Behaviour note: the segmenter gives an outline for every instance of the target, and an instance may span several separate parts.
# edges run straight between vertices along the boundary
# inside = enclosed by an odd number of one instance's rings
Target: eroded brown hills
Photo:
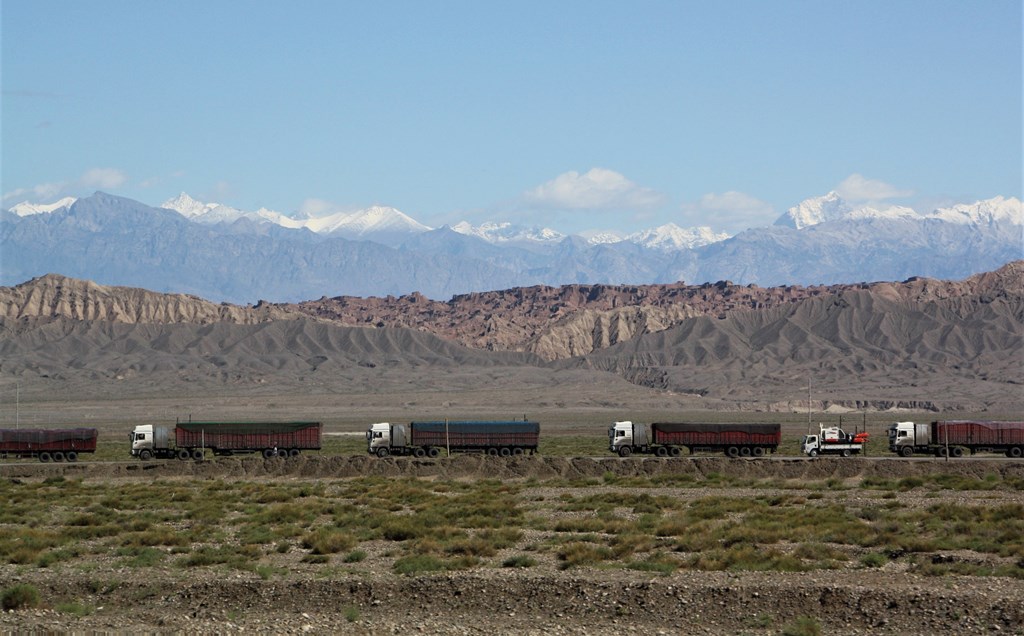
[[[563,407],[574,404],[582,408],[703,408],[789,411],[807,407],[809,383],[820,408],[957,410],[1017,412],[1024,408],[1024,260],[962,281],[914,279],[903,282],[817,287],[762,288],[724,283],[700,285],[534,287],[468,295],[438,303],[416,294],[398,298],[326,298],[296,305],[221,306],[195,297],[107,286],[50,275],[0,291],[0,381],[18,378],[22,392],[88,395],[266,394],[350,396],[349,404],[380,403],[392,407],[473,402],[479,408]]]
[[[262,301],[253,306],[217,304],[184,294],[161,294],[134,288],[105,286],[51,274],[10,288],[0,288],[0,317],[27,320],[61,318],[131,323],[254,324],[277,320],[305,318],[342,326],[411,328],[481,350],[531,352],[549,361],[584,355],[646,334],[660,332],[698,316],[722,317],[742,312],[755,312],[856,291],[901,305],[968,298],[1024,295],[1024,261],[1015,261],[998,270],[952,282],[917,277],[906,281],[809,287],[793,286],[768,288],[735,285],[727,281],[700,285],[675,284],[639,286],[593,285],[541,286],[459,295],[447,301],[435,301],[416,293],[399,297],[334,297],[294,304],[275,304]]]

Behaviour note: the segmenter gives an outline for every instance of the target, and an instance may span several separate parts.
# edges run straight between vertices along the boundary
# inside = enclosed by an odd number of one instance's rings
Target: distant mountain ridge
[[[452,228],[424,229],[394,209],[382,208],[297,219],[264,209],[249,213],[178,197],[176,210],[153,208],[130,199],[99,193],[53,209],[0,213],[0,284],[15,284],[53,271],[105,284],[134,286],[244,304],[264,299],[280,302],[298,301],[321,295],[375,296],[420,293],[435,300],[472,292],[538,285],[651,284],[728,281],[765,286],[829,284],[922,277],[960,279],[1022,258],[1024,219],[1019,200],[1001,197],[921,215],[900,210],[884,214],[851,207],[836,196],[793,217],[800,230],[784,224],[749,230],[725,239],[705,228],[686,230],[670,224],[616,242],[553,234],[541,228],[528,231],[500,224],[479,232],[460,233]]]

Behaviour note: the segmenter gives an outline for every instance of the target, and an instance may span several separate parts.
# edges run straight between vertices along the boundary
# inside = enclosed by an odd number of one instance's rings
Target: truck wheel
[[[378,448],[376,451],[376,456],[380,458],[384,458],[388,456],[390,454],[388,449],[383,447],[382,448]]]
[[[66,454],[66,461],[71,462],[76,462],[78,458],[77,453],[74,451],[68,451]]]
[[[728,457],[735,458],[739,456],[739,450],[736,446],[731,446],[726,449],[725,453]]]
[[[747,447],[741,447],[740,452],[741,456],[746,457],[750,457],[752,453],[751,448]]]
[[[680,457],[681,455],[681,449],[675,446],[670,448],[670,456],[673,457]]]
[[[294,448],[289,450],[289,456],[292,457],[298,457],[300,454],[300,450],[296,448]]]
[[[139,456],[140,460],[145,461],[149,461],[153,456],[151,451],[147,449],[140,451]]]
[[[914,450],[911,446],[905,446],[900,449],[900,455],[903,457],[912,457]]]
[[[1020,458],[1024,454],[1024,450],[1020,447],[1012,447],[1009,452],[1011,458]]]
[[[755,447],[753,450],[753,455],[756,457],[763,457],[765,453],[765,451],[763,447]]]
[[[413,455],[418,458],[422,458],[425,457],[426,453],[425,449],[421,447],[418,447],[413,451]]]
[[[524,455],[524,451],[521,447],[517,447],[513,449],[513,455],[518,456]]]
[[[656,456],[661,457],[667,457],[668,455],[668,450],[666,447],[660,446],[656,448],[655,452]]]
[[[53,458],[54,462],[63,462],[65,458],[64,453],[60,451],[55,451],[53,454]]]
[[[502,447],[499,451],[499,455],[503,457],[507,457],[511,456],[511,450],[507,447]]]
[[[265,459],[269,459],[273,457],[275,453],[274,449],[271,448],[267,448],[262,451],[262,454]]]
[[[961,447],[953,447],[951,450],[953,457],[954,457],[958,458],[963,456],[963,448]]]
[[[850,457],[851,453],[852,452],[848,449],[844,449],[841,453],[842,457],[846,458]]]
[[[200,461],[204,459],[204,451],[200,449],[194,449],[191,455],[193,460]]]
[[[431,447],[427,452],[428,456],[431,458],[436,458],[438,457],[440,453],[439,449],[435,447]]]
[[[811,449],[808,454],[811,458],[815,458],[818,457],[819,453],[818,449]]]
[[[44,452],[39,454],[39,459],[41,463],[49,463],[51,460],[51,456],[48,452]]]
[[[176,455],[178,459],[183,461],[190,459],[190,453],[188,449],[179,449]]]
[[[619,448],[618,453],[620,457],[628,457],[632,454],[632,450],[629,446],[624,446]]]

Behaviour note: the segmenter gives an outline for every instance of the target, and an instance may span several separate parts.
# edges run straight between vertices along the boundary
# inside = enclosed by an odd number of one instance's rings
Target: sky
[[[181,192],[241,209],[315,214],[389,205],[428,225],[506,221],[572,232],[597,229],[628,233],[667,223],[732,232],[769,225],[791,206],[834,190],[853,202],[908,205],[919,210],[999,196],[1022,196],[1022,3],[1018,0],[959,1],[927,0],[509,1],[271,1],[3,0],[1,7],[0,191],[4,208],[25,200],[40,203],[102,191],[157,205]]]

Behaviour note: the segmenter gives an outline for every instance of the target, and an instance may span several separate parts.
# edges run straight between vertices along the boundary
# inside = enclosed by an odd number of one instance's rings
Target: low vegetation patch
[[[128,488],[115,484],[62,478],[0,482],[0,556],[5,567],[91,570],[114,568],[222,568],[262,578],[287,577],[304,571],[349,573],[384,567],[404,575],[473,568],[618,568],[665,575],[681,570],[780,571],[883,568],[894,561],[925,575],[1006,576],[1024,578],[1024,506],[1009,493],[1021,492],[1019,479],[989,475],[979,479],[944,475],[891,479],[790,481],[737,478],[719,474],[670,474],[625,478],[609,473],[600,478],[514,481],[366,477],[318,481],[138,480]],[[977,497],[947,497],[944,491],[977,492]],[[714,488],[711,495],[694,487]]]

